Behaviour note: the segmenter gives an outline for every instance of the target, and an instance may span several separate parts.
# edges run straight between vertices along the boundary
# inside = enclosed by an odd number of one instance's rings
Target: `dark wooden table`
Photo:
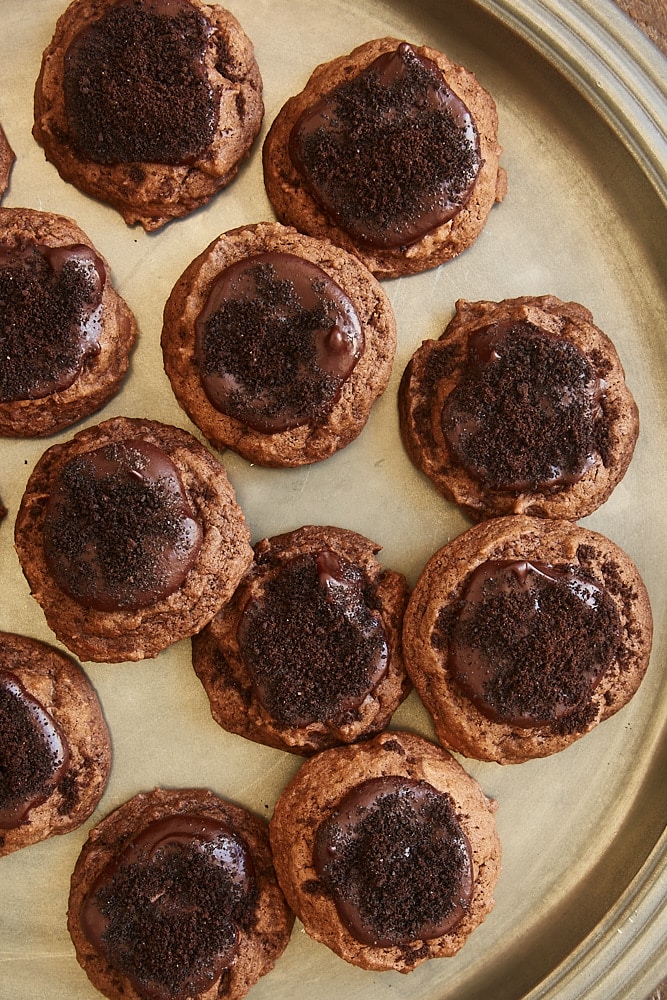
[[[652,41],[667,55],[667,3],[663,0],[615,0],[619,7],[630,16]]]

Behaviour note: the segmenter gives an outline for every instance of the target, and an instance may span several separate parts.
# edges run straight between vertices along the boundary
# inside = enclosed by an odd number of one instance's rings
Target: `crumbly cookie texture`
[[[0,124],[0,200],[8,188],[11,171],[15,160],[15,155],[10,145],[6,135]]]
[[[214,944],[210,953],[205,950],[207,933],[214,941],[216,932],[222,933],[220,914],[198,917],[208,898],[203,886],[195,907],[181,902],[177,880],[165,896],[165,920],[169,919],[169,906],[184,907],[189,916],[181,918],[179,940],[171,953],[164,952],[164,963],[175,963],[174,952],[180,947],[185,961],[191,962],[192,977],[201,984],[194,992],[185,983],[170,996],[191,1000],[241,1000],[257,980],[269,973],[287,945],[294,920],[276,880],[271,854],[266,821],[206,790],[200,789],[166,790],[158,788],[151,792],[137,795],[122,805],[91,830],[72,874],[68,913],[68,927],[80,964],[95,987],[110,1000],[145,1000],[156,993],[141,988],[140,969],[131,977],[128,968],[117,968],[91,944],[82,921],[82,910],[95,882],[151,824],[161,824],[168,836],[170,828],[187,830],[187,822],[211,824],[239,841],[247,854],[254,881],[253,900],[230,926],[230,934],[237,933],[235,958],[226,969],[217,967],[218,955]],[[165,938],[152,942],[149,926],[144,931],[143,951],[154,956],[153,972],[161,972],[160,953],[169,943]],[[198,940],[188,941],[186,930],[189,921],[194,926]],[[233,854],[222,857],[223,864],[233,860]],[[133,920],[131,900],[126,919]]]
[[[0,435],[15,437],[38,437],[51,435],[98,411],[119,391],[129,366],[131,352],[137,336],[137,325],[134,315],[124,300],[115,290],[109,265],[87,236],[73,220],[56,214],[21,208],[0,208],[0,243],[8,248],[9,256],[14,251],[20,253],[33,248],[72,248],[82,246],[91,250],[101,262],[105,278],[96,326],[96,347],[86,355],[72,384],[39,397],[0,401]],[[0,343],[4,343],[2,320],[0,318]],[[49,322],[47,316],[38,318],[38,322]],[[15,336],[15,331],[9,330],[6,337]]]
[[[368,742],[324,751],[306,762],[278,799],[270,825],[271,842],[278,879],[289,902],[311,937],[321,942],[352,964],[368,970],[409,972],[428,959],[454,955],[493,908],[493,892],[500,873],[501,847],[495,824],[496,803],[487,798],[476,781],[470,777],[450,754],[415,734],[387,731]],[[342,800],[353,790],[369,780],[395,778],[425,784],[448,797],[470,849],[472,877],[470,901],[466,912],[453,928],[438,937],[385,947],[364,943],[353,935],[341,919],[333,899],[320,880],[314,862],[315,843],[319,827],[335,815]],[[382,859],[373,859],[382,871]]]
[[[390,378],[396,347],[396,325],[391,305],[381,286],[356,257],[326,240],[311,238],[278,223],[261,223],[232,230],[222,235],[188,266],[175,285],[165,306],[162,337],[164,365],[177,400],[215,448],[230,448],[252,462],[273,467],[293,467],[320,461],[346,446],[360,434],[368,419],[372,406],[385,389]],[[364,339],[363,353],[342,385],[339,396],[323,420],[309,421],[284,430],[262,431],[216,409],[205,393],[195,355],[195,324],[205,305],[213,284],[226,268],[263,253],[291,254],[315,265],[340,287],[356,310]]]
[[[560,752],[624,707],[636,693],[647,670],[652,642],[652,614],[648,594],[636,566],[625,552],[603,535],[568,522],[516,515],[489,520],[469,529],[433,555],[424,568],[410,598],[404,621],[403,641],[406,666],[419,695],[433,718],[436,733],[443,746],[472,758],[511,764]],[[574,573],[584,584],[583,595],[589,582],[604,590],[618,629],[616,646],[595,686],[584,692],[581,703],[573,703],[571,714],[558,715],[558,697],[549,695],[547,667],[556,670],[575,646],[574,638],[563,642],[569,622],[552,615],[546,625],[553,624],[554,634],[542,636],[543,648],[535,653],[544,675],[539,694],[528,695],[528,710],[531,696],[552,707],[552,721],[528,725],[491,717],[480,710],[453,674],[449,647],[463,604],[463,593],[477,568],[506,562],[535,565]],[[495,622],[496,637],[503,638],[513,626],[499,618]],[[526,662],[532,662],[530,649],[524,653]],[[588,666],[595,651],[589,649]]]
[[[252,43],[235,17],[225,8],[195,0],[183,0],[177,5],[163,5],[163,18],[197,15],[203,19],[205,42],[200,72],[197,62],[193,76],[195,86],[206,86],[210,92],[210,117],[216,125],[203,148],[194,148],[194,152],[134,156],[130,152],[114,156],[114,150],[98,163],[78,147],[65,102],[66,57],[71,44],[112,9],[117,0],[74,0],[58,20],[52,41],[45,50],[35,90],[33,134],[63,178],[91,196],[114,206],[129,226],[139,222],[149,232],[202,206],[234,179],[242,162],[248,157],[263,120],[262,80]],[[193,104],[197,114],[197,97],[185,98],[181,116],[172,114],[182,90],[188,87],[180,70],[169,62],[174,40],[162,43],[159,34],[155,43],[149,32],[146,44],[150,63],[137,77],[137,86],[154,88],[173,75],[168,97],[163,98],[163,106],[143,112],[151,118],[167,116],[159,142],[171,140],[182,119],[185,129]],[[154,5],[138,0],[136,16],[160,16]],[[126,99],[121,97],[119,115],[125,113]]]
[[[507,190],[507,176],[499,161],[502,148],[498,141],[498,118],[494,100],[470,71],[454,63],[443,53],[426,46],[413,46],[418,54],[432,61],[439,69],[446,85],[467,107],[478,132],[481,167],[468,202],[455,216],[409,245],[385,250],[361,245],[326,214],[304,184],[290,156],[289,141],[292,130],[302,113],[339,85],[363,71],[379,56],[394,51],[402,42],[398,39],[386,37],[366,42],[351,52],[317,67],[301,92],[287,101],[273,122],[263,145],[264,176],[267,193],[279,220],[315,237],[328,239],[360,257],[371,272],[381,279],[416,273],[432,268],[460,254],[478,237],[494,204],[502,200]]]
[[[355,532],[333,527],[307,526],[256,544],[254,561],[230,601],[201,633],[193,637],[193,665],[208,694],[213,716],[223,728],[255,741],[306,756],[329,747],[368,738],[384,727],[410,688],[401,657],[401,623],[407,597],[405,577],[381,566],[376,557],[379,546]],[[330,642],[320,634],[310,604],[303,604],[301,624],[296,630],[292,619],[276,619],[273,627],[277,652],[281,647],[281,636],[285,636],[283,663],[289,668],[290,656],[294,666],[289,676],[274,677],[271,699],[261,698],[239,640],[239,628],[250,601],[262,601],[267,589],[278,580],[281,573],[308,561],[314,568],[319,558],[323,573],[319,592],[327,605],[325,629],[339,636],[340,656],[336,664],[330,662]],[[342,643],[351,641],[347,627],[358,640],[356,657],[361,657],[364,647],[353,628],[361,609],[368,609],[364,627],[371,628],[373,620],[381,623],[388,651],[386,672],[361,695],[348,675],[338,676],[335,667],[345,662]],[[296,677],[308,685],[309,719],[293,718],[293,710],[298,700]],[[361,601],[347,622],[344,608],[358,591]],[[335,600],[336,586],[342,591],[337,618],[328,608]],[[341,706],[340,699],[350,699],[353,688],[355,705]],[[309,590],[305,590],[304,601],[315,599]],[[281,717],[271,707],[276,697]],[[273,677],[271,664],[265,664],[269,678]],[[285,606],[278,603],[277,617]],[[357,669],[356,658],[349,668]]]
[[[23,760],[22,754],[28,755],[29,748],[24,738],[18,747],[12,744],[12,732],[25,732],[25,726],[15,730],[12,720],[24,707],[26,719],[36,706],[47,715],[48,727],[55,727],[66,747],[66,763],[62,774],[43,800],[40,795],[24,817],[12,826],[0,825],[0,857],[57,834],[65,834],[77,828],[93,813],[105,790],[111,763],[112,751],[110,737],[96,693],[84,672],[74,660],[44,642],[25,636],[3,632],[0,636],[0,673],[13,689],[12,680],[21,685],[3,705],[3,745],[6,753],[13,755],[3,763],[3,773],[6,777],[0,797],[0,810],[11,804],[4,800],[12,768],[18,761],[22,771],[34,757]]]
[[[186,638],[201,630],[232,594],[252,558],[249,531],[224,469],[192,435],[178,428],[145,419],[117,417],[80,432],[68,442],[52,446],[41,457],[28,481],[15,524],[15,543],[24,574],[53,631],[80,659],[109,662],[150,658],[179,639]],[[70,460],[106,446],[139,439],[166,453],[178,472],[187,500],[203,530],[203,539],[193,566],[175,591],[152,604],[133,610],[101,610],[78,603],[55,584],[46,558],[44,537],[47,501],[62,467]]]
[[[461,506],[474,521],[513,513],[576,520],[588,515],[607,500],[628,469],[639,433],[639,411],[626,381],[623,366],[613,343],[594,323],[590,311],[578,303],[564,302],[551,295],[534,297],[526,296],[495,302],[458,300],[455,314],[439,340],[425,341],[412,357],[403,374],[399,392],[399,412],[402,440],[413,463],[429,477],[438,491]],[[526,382],[522,388],[515,373],[509,373],[518,385],[511,400],[494,390],[474,416],[483,430],[485,421],[499,416],[493,433],[508,435],[500,444],[507,449],[502,473],[512,466],[510,460],[521,454],[531,462],[553,454],[555,462],[573,441],[588,434],[588,453],[582,452],[582,467],[571,475],[567,469],[551,483],[508,485],[497,483],[486,469],[472,471],[456,453],[443,427],[443,410],[457,395],[471,396],[460,388],[485,349],[472,360],[471,344],[480,331],[514,327],[534,327],[545,344],[575,352],[588,367],[593,386],[584,385],[581,379],[565,388],[555,379],[553,359],[548,347],[540,369],[537,351],[526,365]],[[561,421],[573,419],[564,408],[579,397],[586,413],[557,438],[547,406],[562,407]],[[468,431],[464,420],[458,419],[462,441]],[[589,403],[583,394],[590,392]]]

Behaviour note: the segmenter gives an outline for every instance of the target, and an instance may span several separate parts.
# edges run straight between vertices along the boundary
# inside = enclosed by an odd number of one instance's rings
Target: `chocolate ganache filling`
[[[75,382],[87,360],[99,353],[101,305],[107,271],[100,258],[86,245],[55,246],[28,244],[15,246],[0,242],[0,403],[42,398],[67,388]]]
[[[450,797],[427,783],[397,776],[367,779],[350,791],[316,832],[313,863],[320,880],[333,899],[341,921],[353,936],[364,944],[379,947],[392,947],[439,937],[452,931],[468,912],[473,890],[473,874],[470,844],[461,827]]]
[[[0,670],[0,803],[0,829],[12,829],[26,821],[31,809],[47,800],[64,776],[70,759],[67,741],[60,728],[49,712],[28,692],[12,672]]]
[[[191,508],[177,470],[167,455],[154,445],[139,439],[110,444],[70,459],[60,471],[48,501],[44,526],[44,541],[47,563],[57,585],[79,604],[102,611],[134,610],[156,603],[175,591],[184,580],[195,561],[203,539],[202,528]]]
[[[287,726],[303,726],[316,722],[339,721],[355,710],[374,689],[386,672],[390,654],[387,639],[379,613],[372,608],[373,599],[361,570],[328,549],[315,554],[294,557],[279,565],[277,573],[268,575],[261,585],[261,593],[249,600],[243,612],[238,629],[239,648],[259,700],[278,723]]]
[[[156,820],[131,839],[119,855],[107,864],[88,892],[81,910],[81,927],[95,950],[104,956],[111,967],[130,980],[135,990],[148,1000],[183,1000],[209,990],[236,958],[239,933],[250,925],[256,905],[258,893],[252,859],[244,840],[220,821],[192,813]]]
[[[579,481],[597,462],[606,449],[606,426],[603,407],[606,384],[577,346],[558,338],[526,321],[492,324],[474,331],[469,340],[467,368],[455,389],[446,398],[441,415],[442,429],[451,452],[471,476],[492,489],[516,494],[527,490],[546,493]]]
[[[208,40],[214,29],[203,15],[186,0],[120,0],[97,19],[85,26],[75,37],[65,53],[63,83],[65,106],[71,142],[80,158],[104,165],[142,162],[175,165],[191,163],[206,151],[214,137],[218,121],[217,96],[207,77],[205,61]]]
[[[411,244],[454,217],[468,202],[481,166],[478,134],[470,113],[460,98],[449,89],[438,66],[404,42],[394,51],[381,55],[358,75],[334,88],[300,116],[290,133],[289,155],[312,197],[335,223],[361,244],[387,250]]]
[[[448,664],[452,675],[478,708],[488,718],[522,728],[552,725],[560,732],[574,732],[584,728],[596,714],[590,696],[616,658],[623,633],[617,607],[603,585],[568,568],[524,561],[484,561],[471,575],[448,628],[441,622],[448,635]]]
[[[343,290],[318,266],[302,258],[288,253],[268,252],[244,259],[223,270],[214,283],[204,307],[196,322],[195,357],[206,396],[217,410],[264,434],[279,432],[307,423],[322,424],[339,398],[342,388],[363,352],[364,338],[355,308]]]

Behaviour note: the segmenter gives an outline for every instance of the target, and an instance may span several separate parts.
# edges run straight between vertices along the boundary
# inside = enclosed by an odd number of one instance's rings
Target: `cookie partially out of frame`
[[[67,923],[79,963],[94,986],[110,1000],[145,1000],[165,996],[173,1000],[240,1000],[257,980],[270,971],[288,943],[294,918],[277,883],[273,867],[266,821],[202,789],[157,790],[133,797],[91,830],[72,874]]]
[[[405,577],[381,566],[375,557],[380,547],[357,533],[334,527],[307,526],[257,543],[254,559],[231,600],[199,635],[193,637],[193,665],[208,694],[213,716],[223,728],[253,740],[306,756],[328,747],[367,738],[383,728],[410,688],[402,663],[400,633],[407,592]]]
[[[494,817],[496,806],[448,752],[415,735],[401,732],[386,732],[367,742],[325,751],[306,761],[278,800],[269,826],[276,873],[287,899],[309,935],[352,964],[365,969],[408,973],[427,959],[453,956],[494,907],[493,893],[500,872],[501,848]]]
[[[607,499],[628,470],[639,431],[638,408],[626,383],[623,366],[612,342],[594,323],[591,313],[584,306],[549,296],[511,298],[500,302],[458,300],[455,314],[439,340],[424,341],[406,367],[399,391],[400,428],[405,447],[414,464],[429,477],[438,491],[462,507],[475,520],[514,513],[577,520],[591,513]]]
[[[52,41],[45,50],[35,90],[33,134],[63,178],[86,193],[115,207],[128,224],[140,223],[146,230],[153,230],[200,207],[234,178],[260,130],[263,115],[262,82],[253,46],[237,19],[223,7],[194,0],[173,0],[159,4],[144,0],[74,0],[58,20]]]
[[[625,552],[603,535],[565,521],[514,515],[477,524],[435,553],[425,566],[411,596],[404,620],[403,642],[406,667],[421,698],[432,717],[440,743],[471,758],[509,764],[546,756],[563,750],[624,707],[637,692],[648,666],[652,640],[652,614],[648,595],[636,566]]]
[[[102,408],[119,390],[128,368],[130,355],[137,333],[137,324],[130,309],[113,287],[109,265],[78,225],[65,216],[23,208],[1,208],[0,213],[0,355],[5,359],[0,369],[0,435],[30,437],[52,435]]]
[[[23,572],[54,633],[80,659],[110,662],[153,657],[172,643],[200,631],[231,596],[252,557],[248,528],[224,469],[202,445],[186,431],[154,421],[117,417],[82,431],[68,442],[52,446],[43,454],[29,478],[15,524],[15,542]]]
[[[9,180],[13,164],[15,160],[15,155],[8,141],[2,126],[0,126],[0,199],[2,198],[9,184]]]
[[[373,405],[388,385],[396,348],[396,331],[393,310],[381,286],[357,258],[329,242],[310,238],[278,223],[259,223],[224,233],[189,265],[174,287],[165,307],[162,340],[165,369],[179,403],[216,449],[231,448],[249,461],[268,466],[298,466],[320,461],[350,443],[364,428]]]
[[[507,185],[505,170],[499,166],[498,120],[494,100],[469,70],[453,63],[445,54],[426,46],[413,46],[392,37],[366,41],[349,54],[318,66],[300,93],[288,100],[276,117],[263,144],[264,181],[268,195],[279,220],[317,238],[327,238],[358,255],[379,279],[424,271],[458,255],[478,237],[494,204],[503,199]]]
[[[2,631],[0,637],[0,798],[0,857],[57,834],[65,834],[80,826],[95,809],[105,789],[111,762],[110,737],[96,693],[79,665],[68,656],[38,640]]]

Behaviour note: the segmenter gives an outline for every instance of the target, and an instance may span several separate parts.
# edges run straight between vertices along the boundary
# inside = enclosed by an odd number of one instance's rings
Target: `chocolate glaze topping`
[[[279,432],[306,423],[324,423],[363,351],[364,339],[357,313],[347,295],[323,270],[303,258],[287,253],[269,252],[248,257],[224,270],[216,279],[205,305],[196,322],[196,359],[206,396],[216,409],[263,433]]]
[[[45,552],[49,568],[58,586],[81,605],[103,611],[133,610],[158,602],[179,588],[195,561],[203,538],[202,528],[190,506],[177,470],[167,455],[154,445],[138,439],[111,444],[72,459],[61,469],[48,501],[44,529]]]
[[[316,722],[340,720],[358,707],[379,682],[387,670],[390,653],[380,615],[372,609],[373,598],[361,570],[329,550],[312,555],[296,556],[281,564],[278,572],[269,576],[263,583],[261,596],[251,598],[244,609],[238,631],[240,652],[249,671],[258,698],[276,721],[285,726],[303,726]]]
[[[388,249],[411,244],[454,217],[467,204],[481,166],[477,129],[466,106],[447,86],[437,65],[404,42],[394,51],[380,56],[360,74],[336,87],[303,113],[292,129],[289,142],[289,155],[311,194],[326,214],[355,240],[366,246]]]
[[[16,676],[8,671],[0,670],[0,829],[12,829],[26,821],[32,808],[47,800],[66,773],[70,758],[67,741],[58,724],[39,702],[29,694]]]
[[[128,978],[137,992],[148,1000],[184,1000],[209,989],[233,962],[237,951],[239,930],[250,927],[257,900],[257,887],[252,859],[244,840],[220,821],[194,814],[185,814],[154,821],[130,841],[120,854],[104,868],[85,898],[81,913],[81,928],[96,951],[104,955],[110,966]]]
[[[205,57],[208,40],[214,29],[203,15],[185,0],[119,0],[102,16],[85,27],[74,38],[65,55],[63,89],[71,143],[80,158],[105,165],[139,162],[173,165],[186,164],[200,157],[212,142],[219,121],[216,95],[206,76]]]
[[[0,403],[46,397],[73,384],[87,360],[99,352],[101,303],[106,277],[103,261],[88,247],[83,245],[53,247],[31,244],[15,246],[0,242]]]
[[[333,899],[340,918],[351,934],[364,944],[379,947],[391,947],[439,937],[453,930],[468,911],[473,889],[473,876],[470,844],[460,825],[450,798],[426,782],[396,776],[368,779],[353,788],[316,832],[313,863],[320,879]]]
[[[585,727],[596,712],[590,700],[593,690],[616,659],[621,640],[621,624],[616,607],[603,584],[571,568],[524,561],[486,561],[471,574],[450,626],[448,664],[452,675],[483,714],[490,718],[523,728],[553,725],[560,732],[576,732]]]
[[[547,492],[575,483],[593,467],[605,448],[604,393],[606,385],[581,350],[526,321],[493,324],[474,331],[469,342],[468,366],[460,382],[444,403],[441,418],[443,433],[454,455],[469,474],[490,488],[517,494],[525,490]]]

